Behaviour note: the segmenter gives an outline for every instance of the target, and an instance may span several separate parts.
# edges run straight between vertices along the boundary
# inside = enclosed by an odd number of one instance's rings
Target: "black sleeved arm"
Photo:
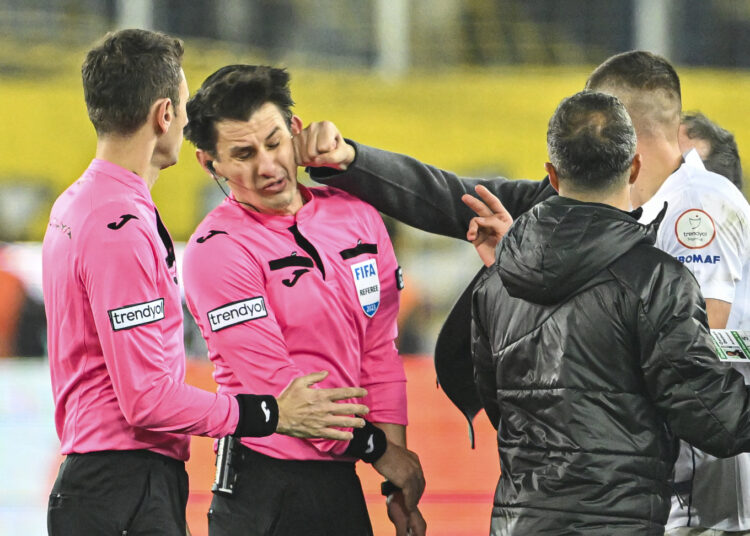
[[[697,282],[687,269],[673,261],[662,265],[652,273],[652,293],[639,299],[638,318],[641,348],[641,365],[650,395],[677,436],[704,451],[718,457],[726,457],[750,450],[750,394],[740,373],[720,362],[716,356],[708,327],[705,305]]]
[[[408,225],[430,232],[464,240],[470,219],[476,215],[460,199],[465,192],[476,196],[474,189],[476,185],[484,185],[499,198],[514,219],[539,202],[555,194],[548,181],[512,180],[504,178],[484,179],[462,178],[454,174],[420,162],[411,157],[374,148],[347,140],[356,150],[356,158],[346,171],[342,172],[327,168],[308,168],[308,172],[313,180],[342,189],[372,205],[380,211]]]

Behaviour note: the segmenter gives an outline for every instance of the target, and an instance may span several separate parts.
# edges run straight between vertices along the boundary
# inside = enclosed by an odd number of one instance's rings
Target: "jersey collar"
[[[277,215],[261,213],[245,207],[237,203],[232,193],[228,198],[227,201],[252,218],[268,228],[286,230],[291,226],[305,221],[313,217],[317,209],[317,205],[315,197],[312,190],[298,183],[298,187],[305,203],[295,215]]]
[[[128,188],[148,200],[152,205],[153,203],[146,181],[143,178],[131,171],[111,162],[98,158],[94,158],[89,166],[89,170],[95,172],[95,175],[104,175]]]

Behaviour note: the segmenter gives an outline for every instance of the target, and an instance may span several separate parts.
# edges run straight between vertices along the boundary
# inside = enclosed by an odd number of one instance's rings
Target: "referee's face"
[[[217,176],[226,178],[234,198],[250,205],[260,212],[271,214],[295,214],[303,204],[302,196],[297,187],[297,169],[291,136],[301,131],[301,120],[294,115],[290,130],[278,108],[273,103],[266,103],[253,114],[248,121],[222,120],[216,124],[217,139],[216,146],[217,158],[212,162]]]

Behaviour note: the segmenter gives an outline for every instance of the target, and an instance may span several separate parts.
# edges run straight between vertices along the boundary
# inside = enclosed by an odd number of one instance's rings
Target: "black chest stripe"
[[[282,269],[288,267],[305,267],[312,268],[314,265],[312,260],[308,257],[293,255],[269,261],[269,266],[271,271]]]
[[[377,244],[365,243],[358,243],[355,247],[347,249],[340,251],[340,254],[343,260],[347,260],[358,256],[364,254],[378,254],[378,249]]]
[[[294,238],[296,243],[312,258],[324,279],[325,279],[325,271],[322,260],[314,246],[303,236],[295,224],[288,228]]]
[[[175,264],[175,254],[172,240],[160,217],[158,210],[155,209],[157,227],[158,233],[168,253],[165,261],[170,269]]]

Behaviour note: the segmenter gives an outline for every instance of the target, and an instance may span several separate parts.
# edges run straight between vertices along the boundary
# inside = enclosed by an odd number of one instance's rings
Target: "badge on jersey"
[[[370,259],[351,266],[355,286],[360,304],[365,315],[369,317],[373,317],[379,307],[380,297],[380,284],[378,274],[376,259]]]
[[[712,242],[716,235],[716,229],[713,221],[709,214],[702,210],[698,209],[689,209],[681,214],[677,219],[675,225],[676,238],[681,245],[691,249],[699,249],[707,246]]]
[[[108,310],[108,313],[113,331],[129,329],[137,326],[149,324],[164,319],[165,315],[164,310],[164,299],[160,298],[153,301],[125,306],[117,309]]]
[[[215,309],[208,311],[207,316],[211,331],[216,332],[232,326],[261,318],[267,317],[268,313],[262,296],[259,296],[223,305]]]

